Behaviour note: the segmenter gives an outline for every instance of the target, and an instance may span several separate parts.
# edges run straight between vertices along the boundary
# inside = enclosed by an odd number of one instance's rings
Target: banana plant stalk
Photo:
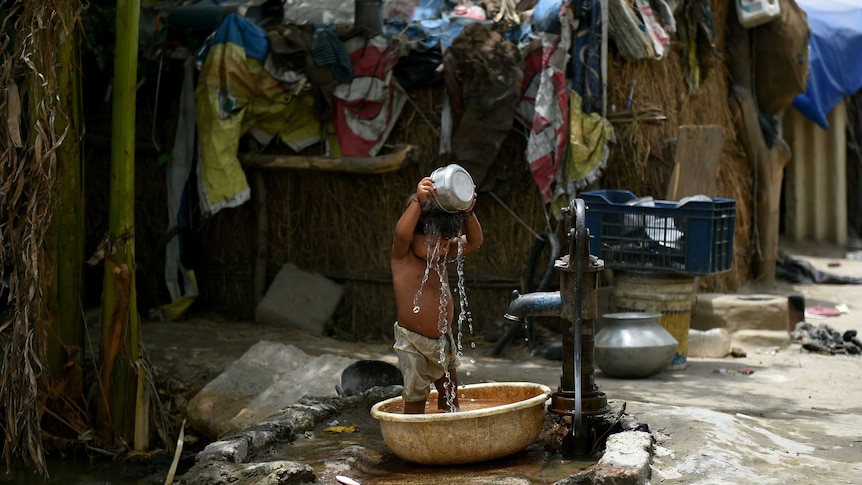
[[[110,424],[112,430],[100,429],[100,437],[104,439],[119,439],[126,443],[135,443],[135,448],[146,447],[146,425],[136,426],[137,414],[146,406],[138,399],[145,399],[144,393],[137,392],[144,377],[138,370],[140,357],[138,315],[135,281],[134,211],[135,204],[135,129],[138,41],[140,0],[117,0],[117,26],[113,88],[111,165],[109,211],[109,232],[105,265],[102,317],[102,351],[101,386],[104,398],[98,421]]]
[[[58,152],[58,171],[60,179],[57,210],[48,237],[49,250],[56,265],[49,291],[48,306],[51,317],[47,349],[48,365],[59,399],[76,402],[83,398],[83,362],[85,331],[82,309],[82,271],[84,251],[84,176],[80,141],[83,133],[82,100],[80,80],[80,22],[69,21],[69,30],[42,34],[58,36],[57,90],[63,116],[57,116],[54,130],[63,137]],[[62,11],[71,19],[77,11],[77,0],[65,0]]]

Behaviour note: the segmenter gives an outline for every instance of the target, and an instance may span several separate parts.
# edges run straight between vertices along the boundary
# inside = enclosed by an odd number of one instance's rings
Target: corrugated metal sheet
[[[829,130],[824,130],[794,109],[789,109],[783,118],[783,133],[792,150],[792,156],[785,174],[785,237],[791,240],[825,242],[843,246],[848,240],[846,132],[847,118],[844,103],[840,103],[828,116]]]

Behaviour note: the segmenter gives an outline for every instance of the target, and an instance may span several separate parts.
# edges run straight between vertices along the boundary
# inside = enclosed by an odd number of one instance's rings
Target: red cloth
[[[364,157],[375,156],[383,144],[398,116],[404,103],[402,93],[394,87],[394,78],[390,75],[398,59],[396,49],[381,35],[368,40],[358,35],[345,43],[353,66],[354,80],[349,84],[342,84],[336,87],[333,100],[333,121],[337,138],[342,155],[352,157]]]

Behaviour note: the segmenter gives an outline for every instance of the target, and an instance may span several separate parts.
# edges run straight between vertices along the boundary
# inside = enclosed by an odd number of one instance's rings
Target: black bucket
[[[352,396],[360,394],[374,387],[386,387],[394,385],[403,385],[403,378],[399,368],[386,362],[374,360],[360,360],[346,367],[342,373],[340,385],[336,385],[336,390],[339,396]]]

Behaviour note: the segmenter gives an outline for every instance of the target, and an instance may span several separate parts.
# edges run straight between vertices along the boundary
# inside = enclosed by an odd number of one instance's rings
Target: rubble
[[[856,336],[858,331],[854,330],[847,330],[843,334],[824,324],[817,327],[809,323],[803,321],[797,323],[796,327],[790,334],[792,342],[801,344],[803,349],[815,353],[828,354],[832,355],[837,354],[848,354],[855,355],[862,354],[862,343]]]

